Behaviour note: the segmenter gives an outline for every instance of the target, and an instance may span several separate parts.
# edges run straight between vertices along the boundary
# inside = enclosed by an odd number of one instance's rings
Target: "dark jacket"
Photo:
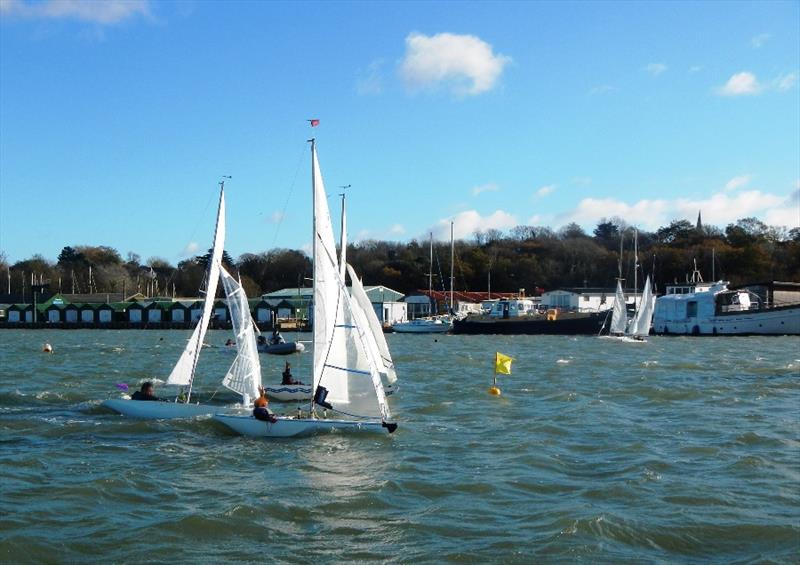
[[[159,398],[153,395],[148,395],[140,391],[135,391],[131,397],[132,400],[151,401],[159,401]]]

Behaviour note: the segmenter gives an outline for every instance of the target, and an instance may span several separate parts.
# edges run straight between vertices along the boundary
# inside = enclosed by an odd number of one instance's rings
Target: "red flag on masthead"
[[[309,122],[311,127],[315,127],[319,125],[320,121],[319,119],[308,119],[310,120],[306,120]]]

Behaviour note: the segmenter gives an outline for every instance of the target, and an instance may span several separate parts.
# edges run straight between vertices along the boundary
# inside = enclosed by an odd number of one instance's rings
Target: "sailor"
[[[275,328],[270,339],[270,345],[277,345],[285,343],[285,340],[278,330],[278,328]]]
[[[141,386],[140,390],[135,392],[131,397],[132,400],[151,401],[159,401],[160,399],[154,395],[154,388],[152,382],[146,380]]]
[[[260,395],[254,402],[253,416],[258,420],[274,423],[277,422],[277,418],[268,410],[268,400],[264,388],[260,386],[258,388]]]
[[[285,369],[282,374],[282,385],[302,385],[303,383],[299,381],[295,381],[291,373],[291,366],[289,362],[286,362]]]
[[[226,342],[225,345],[227,347],[233,347],[236,345],[234,341],[233,340],[229,338]]]

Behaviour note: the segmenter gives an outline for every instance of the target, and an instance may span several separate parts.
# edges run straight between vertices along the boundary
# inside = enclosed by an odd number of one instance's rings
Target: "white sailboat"
[[[655,298],[652,292],[649,274],[645,282],[644,287],[638,308],[626,331],[626,336],[641,342],[649,335],[652,322],[655,304]]]
[[[364,430],[381,431],[384,427],[391,433],[396,429],[386,399],[379,369],[379,363],[368,343],[368,330],[356,303],[347,292],[337,259],[332,224],[313,138],[311,142],[313,210],[313,286],[313,399],[307,417],[278,417],[274,423],[257,420],[253,416],[215,415],[216,419],[240,434],[263,437],[289,437],[335,430]],[[336,418],[326,418],[329,411]],[[318,415],[318,406],[325,411]]]
[[[221,262],[225,236],[225,205],[223,180],[220,184],[220,194],[213,246],[209,264],[206,292],[201,316],[179,359],[173,368],[166,382],[167,385],[180,386],[185,393],[179,395],[175,402],[142,401],[123,398],[105,400],[103,405],[117,412],[130,417],[150,419],[163,419],[186,418],[213,414],[219,410],[219,406],[213,406],[191,403],[191,396],[197,365],[205,336],[213,313],[213,305],[222,268]],[[238,375],[239,367],[243,364],[240,353],[234,361],[231,371],[225,376],[226,380],[235,371]],[[253,391],[238,391],[242,396],[242,402],[247,406]],[[258,371],[260,383],[260,365]],[[247,312],[249,318],[249,308]]]
[[[627,329],[628,323],[625,298],[620,278],[618,279],[615,295],[615,301],[613,306],[611,323],[609,330],[610,335],[615,336],[620,336],[624,335]]]
[[[432,316],[396,323],[392,325],[392,329],[398,333],[447,333],[452,329],[453,325],[451,316],[446,315],[444,316]],[[454,279],[453,272],[454,251],[453,222],[451,222],[451,266],[450,289],[450,308],[452,312],[454,307],[453,298],[454,297],[453,284]],[[433,235],[431,232],[430,243],[430,260],[429,283],[429,298],[432,298],[433,247]]]

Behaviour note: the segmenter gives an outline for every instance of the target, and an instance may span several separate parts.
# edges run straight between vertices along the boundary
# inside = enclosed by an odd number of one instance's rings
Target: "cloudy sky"
[[[307,138],[315,135],[333,211],[340,186],[348,185],[350,239],[409,239],[433,232],[444,239],[453,219],[457,237],[469,237],[476,229],[507,229],[522,223],[558,227],[574,220],[590,230],[601,217],[619,216],[648,230],[702,212],[705,222],[721,226],[747,215],[790,228],[800,224],[800,2],[499,3],[411,2],[302,3],[123,0],[0,0],[0,248],[13,262],[39,252],[53,259],[64,245],[103,244],[175,262],[210,245],[218,180],[228,174],[228,250],[233,254],[279,247],[302,248],[310,241],[310,170]],[[310,131],[307,118],[320,118],[320,126]]]

